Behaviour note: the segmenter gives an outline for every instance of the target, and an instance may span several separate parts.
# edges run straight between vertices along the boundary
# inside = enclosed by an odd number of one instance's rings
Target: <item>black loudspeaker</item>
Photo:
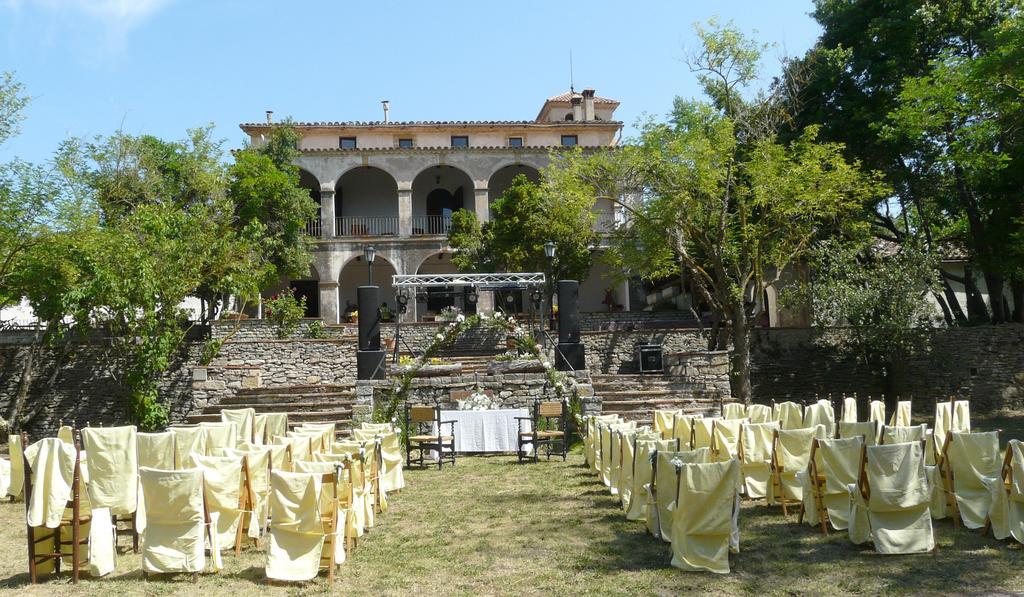
[[[358,330],[358,350],[378,351],[381,347],[380,318],[380,299],[379,286],[360,286],[357,290]]]
[[[578,343],[580,339],[579,294],[579,282],[574,280],[559,280],[558,285],[558,335],[559,343]]]
[[[585,354],[585,348],[583,344],[579,342],[573,343],[558,343],[555,355],[555,369],[561,371],[579,371],[586,369]]]
[[[386,367],[385,362],[387,354],[384,350],[359,350],[357,353],[357,379],[362,380],[379,379],[384,379],[386,375]]]

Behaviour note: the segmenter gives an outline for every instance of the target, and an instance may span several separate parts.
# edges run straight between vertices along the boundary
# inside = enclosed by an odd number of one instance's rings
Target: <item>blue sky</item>
[[[44,161],[65,137],[107,134],[122,126],[128,132],[180,139],[187,128],[213,123],[229,149],[244,140],[237,123],[263,119],[267,109],[302,120],[380,120],[380,99],[390,99],[392,120],[533,119],[545,98],[569,88],[569,50],[573,53],[576,88],[594,87],[599,95],[622,101],[617,117],[627,123],[627,135],[641,114],[665,114],[675,95],[696,96],[698,89],[682,58],[696,43],[691,24],[717,16],[777,46],[766,54],[766,75],[775,74],[780,56],[801,54],[812,45],[820,30],[808,15],[812,2],[791,0],[710,2],[674,1],[592,2],[397,0],[387,2],[214,0],[0,0],[0,70],[13,70],[33,98],[21,134],[0,148],[0,160],[16,155],[34,161]]]

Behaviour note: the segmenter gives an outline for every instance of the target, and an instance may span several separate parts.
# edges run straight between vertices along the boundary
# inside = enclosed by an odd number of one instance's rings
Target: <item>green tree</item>
[[[583,279],[588,274],[591,262],[590,249],[596,239],[592,230],[593,217],[587,201],[559,192],[559,188],[547,183],[535,184],[521,174],[513,179],[511,186],[492,205],[493,218],[481,225],[473,212],[461,210],[454,213],[448,241],[456,251],[452,261],[462,271],[487,272],[547,272],[548,266],[543,244],[552,240],[556,245],[556,255],[552,267],[553,279]]]
[[[712,24],[710,28],[696,27],[703,49],[690,60],[708,100],[677,100],[670,123],[646,122],[636,143],[597,157],[595,165],[578,167],[588,173],[592,196],[607,192],[629,191],[626,197],[610,196],[631,213],[631,223],[617,236],[611,252],[626,266],[638,252],[650,255],[634,263],[634,273],[650,278],[684,272],[701,299],[707,303],[717,323],[708,341],[712,349],[732,345],[732,389],[738,400],[751,400],[749,334],[764,309],[764,290],[778,284],[785,270],[802,261],[815,240],[830,230],[857,229],[853,217],[859,206],[885,190],[876,179],[842,157],[842,145],[818,142],[818,127],[809,127],[789,143],[780,143],[775,132],[785,115],[779,111],[787,85],[777,85],[771,92],[745,97],[742,93],[756,81],[762,47],[742,35],[735,27]],[[601,180],[600,172],[616,178]]]

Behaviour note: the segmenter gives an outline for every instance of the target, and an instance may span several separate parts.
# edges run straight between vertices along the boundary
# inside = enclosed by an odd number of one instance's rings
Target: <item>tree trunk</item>
[[[943,293],[946,299],[946,303],[951,311],[956,324],[963,324],[967,322],[967,318],[962,309],[958,299],[948,280],[945,276],[940,276],[943,288]]]
[[[34,366],[37,354],[42,348],[43,334],[38,320],[35,325],[35,334],[22,368],[22,373],[16,394],[8,409],[7,416],[10,434],[15,434],[20,432],[22,428],[22,418],[21,414],[27,399],[34,377]]]
[[[973,273],[973,266],[969,264],[965,264],[964,269],[964,282],[967,299],[968,317],[971,322],[989,322],[990,319],[988,311],[981,293],[977,286]]]
[[[1024,323],[1024,279],[1017,278],[1013,278],[1010,283],[1013,303],[1012,321],[1016,323]]]
[[[752,399],[750,342],[748,321],[741,299],[733,307],[732,335],[733,345],[733,351],[731,361],[732,365],[730,374],[731,388],[734,400],[750,405]]]
[[[1005,304],[1004,287],[1004,279],[1002,275],[986,271],[982,273],[986,283],[989,299],[989,305],[993,323],[1002,323],[1006,321],[1006,317],[1007,309]]]

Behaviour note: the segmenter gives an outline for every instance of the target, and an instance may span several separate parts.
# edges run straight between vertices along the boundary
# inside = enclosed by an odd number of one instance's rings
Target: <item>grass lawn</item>
[[[780,509],[747,503],[741,513],[741,553],[733,557],[734,573],[724,576],[683,572],[670,567],[670,546],[646,535],[642,524],[626,521],[616,501],[585,467],[579,455],[571,455],[569,461],[521,465],[509,456],[462,458],[454,468],[406,471],[408,485],[344,565],[334,587],[339,594],[453,593],[458,594],[676,594],[693,591],[737,594],[760,593],[910,593],[1024,591],[1024,549],[1014,542],[1002,542],[953,526],[950,520],[935,521],[939,555],[879,556],[870,549],[853,546],[843,532],[823,537],[810,527],[783,518]],[[75,588],[64,578],[33,587],[28,584],[22,504],[3,503],[0,512],[0,590],[30,594],[168,594],[241,595],[257,593],[290,594],[323,593],[327,586],[323,580],[301,585],[267,587],[263,574],[264,554],[256,550],[225,556],[225,571],[201,576],[198,586],[183,576],[146,583],[141,577],[139,558],[129,552],[121,554],[116,572],[104,579],[86,579]],[[1024,414],[974,418],[977,430],[997,428],[1021,430]]]

